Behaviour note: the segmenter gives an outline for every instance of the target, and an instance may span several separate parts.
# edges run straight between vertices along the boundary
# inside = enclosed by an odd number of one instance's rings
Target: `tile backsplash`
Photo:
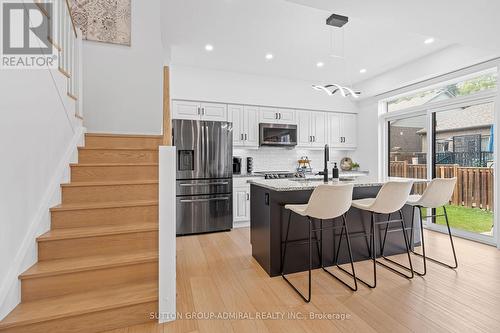
[[[323,150],[309,150],[297,148],[293,149],[266,147],[261,147],[258,149],[247,149],[233,148],[233,157],[242,157],[242,173],[246,173],[246,157],[253,157],[254,171],[295,171],[298,166],[298,159],[303,156],[307,156],[311,162],[311,166],[315,172],[321,171],[323,168],[324,154]],[[351,156],[353,152],[351,151],[339,151],[330,149],[330,159],[329,168],[333,167],[333,162],[339,163],[342,158],[347,156]]]

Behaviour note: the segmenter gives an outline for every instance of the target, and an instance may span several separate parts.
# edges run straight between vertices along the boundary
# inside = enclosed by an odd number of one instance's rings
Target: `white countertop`
[[[254,179],[248,180],[248,183],[276,191],[296,191],[311,190],[324,183],[322,179],[316,179],[318,178],[310,179],[291,178],[287,179]],[[330,180],[328,184],[352,184],[356,187],[360,187],[381,186],[387,182],[392,181],[412,181],[416,183],[422,183],[429,182],[425,179],[414,179],[394,177],[388,177],[381,179],[369,176],[361,176],[351,180],[338,180],[334,181]]]

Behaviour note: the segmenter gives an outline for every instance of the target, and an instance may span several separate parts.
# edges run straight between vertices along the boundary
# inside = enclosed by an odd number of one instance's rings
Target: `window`
[[[467,79],[461,79],[456,82],[452,82],[432,89],[429,89],[391,100],[387,102],[388,112],[396,111],[424,105],[434,102],[449,100],[458,97],[465,96],[492,89],[496,89],[497,85],[497,71],[483,74]]]

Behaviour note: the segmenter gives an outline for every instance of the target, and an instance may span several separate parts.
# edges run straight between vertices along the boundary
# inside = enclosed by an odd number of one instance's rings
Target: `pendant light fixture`
[[[326,24],[333,27],[342,29],[342,48],[340,53],[336,54],[332,53],[332,57],[341,59],[345,62],[344,68],[348,68],[347,61],[345,55],[344,26],[348,21],[348,17],[336,14],[332,14],[326,21]],[[340,85],[341,84],[331,83],[333,84],[321,85],[312,85],[313,89],[324,92],[331,96],[339,92],[343,97],[348,97],[359,98],[361,92],[352,90],[352,88]],[[333,43],[334,35],[334,31],[332,31],[331,48],[333,51],[334,41]]]

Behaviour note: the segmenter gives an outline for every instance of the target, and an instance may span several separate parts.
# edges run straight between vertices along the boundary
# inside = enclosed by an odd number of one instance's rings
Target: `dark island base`
[[[280,269],[283,246],[282,242],[285,238],[289,212],[284,208],[284,204],[302,204],[307,203],[312,191],[275,191],[251,184],[251,233],[252,255],[271,277],[280,275]],[[347,214],[347,224],[351,237],[351,244],[354,261],[361,261],[370,259],[369,250],[370,213],[351,208]],[[284,270],[286,274],[296,272],[307,271],[309,267],[308,258],[308,244],[297,243],[288,245],[286,262]],[[337,230],[323,230],[323,262],[325,267],[332,266],[334,262],[334,242],[338,245],[342,222],[340,218],[333,220],[323,221],[323,227],[340,226]],[[308,239],[308,218],[292,214],[289,236],[289,240]],[[385,255],[391,255],[405,253],[406,249],[402,232],[388,232],[385,248]],[[354,187],[353,199],[375,197],[380,189],[380,186]],[[339,264],[348,263],[349,257],[344,236],[339,254]],[[380,257],[380,243],[384,233],[385,225],[378,225],[376,229],[376,239],[377,257]],[[314,241],[314,232],[313,235],[312,255],[313,259],[313,268],[321,268],[317,245]],[[403,211],[406,228],[409,228],[411,224],[412,210],[411,206],[404,206]],[[388,220],[388,215],[376,215],[376,221]],[[388,227],[395,229],[401,229],[401,224],[394,223]],[[319,228],[320,220],[314,220],[313,228]],[[391,219],[400,218],[398,213],[392,215]],[[409,229],[407,229],[408,239],[410,235]],[[418,233],[414,239],[420,239]],[[410,241],[412,249],[415,244]],[[401,263],[408,265],[407,261]]]

